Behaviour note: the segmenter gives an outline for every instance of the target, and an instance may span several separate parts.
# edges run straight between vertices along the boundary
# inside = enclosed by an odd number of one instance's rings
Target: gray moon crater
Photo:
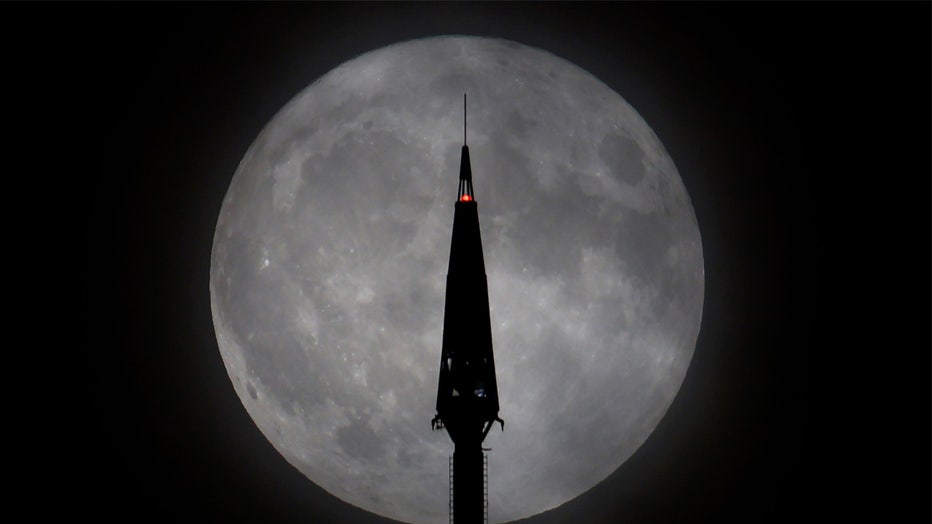
[[[394,519],[418,523],[447,521],[448,459],[454,448],[445,432],[429,430],[436,398],[446,274],[461,144],[463,92],[469,96],[468,135],[490,294],[491,318],[504,432],[495,429],[488,435],[490,522],[529,517],[575,498],[611,474],[648,438],[674,399],[692,358],[701,321],[704,286],[702,248],[696,216],[674,163],[647,124],[624,99],[586,71],[547,52],[505,40],[474,37],[436,37],[400,43],[364,54],[335,68],[298,94],[266,125],[242,159],[225,196],[216,226],[210,270],[210,299],[218,345],[234,389],[259,429],[286,460],[319,486],[348,503]]]

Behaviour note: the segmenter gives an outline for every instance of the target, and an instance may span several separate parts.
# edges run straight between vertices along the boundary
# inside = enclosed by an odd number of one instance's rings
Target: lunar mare
[[[493,431],[488,435],[490,521],[525,518],[573,499],[612,473],[647,439],[674,399],[691,360],[700,324],[704,288],[702,249],[696,217],[675,165],[647,124],[624,99],[586,71],[547,52],[504,40],[469,37],[439,37],[400,43],[362,55],[339,66],[297,95],[268,123],[242,159],[223,202],[215,232],[210,275],[211,306],[219,348],[236,393],[262,433],[290,463],[323,489],[352,504],[390,518],[419,523],[446,521],[449,437],[429,427],[435,411],[446,275],[462,133],[462,94],[469,93],[469,142],[490,295],[492,331],[505,432]]]

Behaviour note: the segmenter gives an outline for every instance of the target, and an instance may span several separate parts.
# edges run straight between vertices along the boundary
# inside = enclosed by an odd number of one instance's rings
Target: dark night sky
[[[280,107],[319,76],[355,55],[401,40],[446,33],[498,36],[546,49],[590,71],[631,102],[665,144],[691,195],[702,234],[707,275],[704,319],[695,356],[679,395],[653,436],[626,464],[589,493],[528,523],[611,522],[771,522],[857,515],[895,521],[930,513],[929,348],[930,45],[930,2],[898,4],[463,4],[187,5],[115,4],[17,6],[7,23],[20,34],[12,61],[37,82],[19,88],[62,100],[57,136],[69,136],[63,182],[80,269],[80,387],[68,389],[65,405],[76,411],[69,442],[68,481],[74,500],[52,501],[81,514],[122,521],[130,517],[218,522],[388,522],[327,495],[285,462],[256,429],[232,389],[214,339],[208,292],[209,257],[215,221],[229,180],[252,140]]]

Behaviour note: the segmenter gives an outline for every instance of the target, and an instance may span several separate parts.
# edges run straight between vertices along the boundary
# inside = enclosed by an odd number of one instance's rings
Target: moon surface
[[[649,437],[675,397],[693,355],[702,313],[704,279],[701,240],[694,211],[674,163],[647,124],[623,98],[583,69],[545,51],[504,40],[473,37],[436,37],[400,43],[364,54],[335,68],[298,94],[268,123],[243,157],[225,196],[215,231],[210,274],[211,306],[218,344],[233,387],[258,428],[285,459],[315,483],[346,502],[387,517],[415,523],[446,522],[448,507],[448,459],[454,448],[446,432],[429,429],[435,410],[446,277],[463,134],[462,93],[468,93],[468,141],[489,286],[492,330],[504,430],[493,429],[485,441],[489,465],[489,519],[500,522],[531,516],[577,497],[613,472]]]

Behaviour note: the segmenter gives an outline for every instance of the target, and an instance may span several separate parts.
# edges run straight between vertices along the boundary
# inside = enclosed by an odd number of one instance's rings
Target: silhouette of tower
[[[458,194],[455,204],[451,248],[447,278],[442,345],[436,408],[437,413],[432,422],[432,429],[445,428],[454,443],[451,479],[452,520],[456,524],[484,523],[487,511],[485,458],[481,445],[494,422],[499,421],[504,430],[504,422],[498,416],[499,402],[492,346],[488,291],[479,227],[477,205],[473,192],[469,151],[466,142],[466,97],[464,93],[464,144],[462,148]]]

